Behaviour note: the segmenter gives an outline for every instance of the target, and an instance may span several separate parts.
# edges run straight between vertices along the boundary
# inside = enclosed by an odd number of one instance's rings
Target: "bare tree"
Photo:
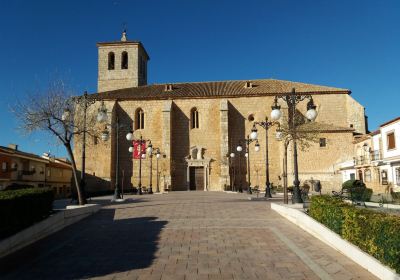
[[[290,143],[294,140],[296,140],[298,147],[303,151],[307,150],[312,144],[318,142],[319,138],[318,137],[320,129],[318,123],[310,122],[299,112],[295,110],[293,124],[295,125],[290,125],[290,121],[287,119],[283,119],[282,123],[281,123],[279,128],[280,136],[279,138],[283,141],[284,145],[283,172],[284,194],[284,203],[288,205],[288,192],[287,169],[287,150]]]
[[[73,98],[73,92],[67,88],[63,81],[57,80],[50,83],[48,87],[44,90],[38,90],[37,92],[28,94],[23,100],[18,100],[15,105],[11,108],[19,123],[19,129],[25,134],[30,134],[37,131],[43,131],[48,133],[54,137],[58,143],[64,145],[70,159],[79,203],[81,205],[85,204],[86,200],[78,177],[75,159],[72,148],[72,142],[74,137],[81,135],[84,131],[82,112],[77,105],[72,102]],[[87,120],[87,126],[92,131],[85,131],[93,136],[96,132],[95,117],[91,114]]]
[[[279,130],[281,134],[279,138],[285,141],[283,142],[290,142],[295,139],[299,148],[303,151],[307,150],[313,143],[317,143],[319,140],[318,136],[320,129],[318,123],[309,121],[298,111],[296,111],[294,117],[294,125],[289,125],[289,120],[285,119],[281,122]]]

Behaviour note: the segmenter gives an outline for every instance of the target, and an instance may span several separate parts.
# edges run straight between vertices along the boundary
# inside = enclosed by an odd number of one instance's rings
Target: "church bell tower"
[[[98,51],[98,92],[110,91],[127,88],[142,86],[147,84],[147,63],[150,59],[142,43],[138,41],[128,41],[126,31],[124,31],[120,41],[97,43]]]

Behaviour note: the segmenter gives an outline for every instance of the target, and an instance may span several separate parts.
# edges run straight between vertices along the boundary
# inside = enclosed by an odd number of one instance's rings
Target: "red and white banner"
[[[143,160],[144,159],[146,155],[146,143],[144,142],[140,145],[140,140],[136,140],[134,141],[133,142],[133,147],[134,149],[133,154],[133,158],[136,159],[140,159],[140,157],[141,155]],[[141,154],[140,151],[140,147],[141,145]]]

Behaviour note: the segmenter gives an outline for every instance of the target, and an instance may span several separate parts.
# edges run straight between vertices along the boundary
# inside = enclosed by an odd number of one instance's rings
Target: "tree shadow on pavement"
[[[158,221],[156,217],[145,217],[114,220],[115,209],[102,209],[100,212],[60,231],[0,260],[0,279],[78,279],[95,277],[149,267],[155,258],[160,232],[167,223],[166,221]]]

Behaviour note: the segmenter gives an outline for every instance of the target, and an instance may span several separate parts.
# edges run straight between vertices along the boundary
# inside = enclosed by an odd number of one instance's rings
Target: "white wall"
[[[344,182],[351,179],[351,174],[354,174],[354,178],[356,179],[356,170],[354,169],[350,169],[346,170],[343,170],[339,172],[342,174],[342,178],[343,182]]]
[[[382,141],[383,147],[383,158],[385,159],[400,156],[400,120],[399,120],[381,128]],[[394,131],[395,135],[396,148],[388,151],[387,146],[387,134]]]
[[[380,151],[380,145],[379,145],[381,137],[381,134],[377,134],[372,136],[372,145],[373,151]]]

